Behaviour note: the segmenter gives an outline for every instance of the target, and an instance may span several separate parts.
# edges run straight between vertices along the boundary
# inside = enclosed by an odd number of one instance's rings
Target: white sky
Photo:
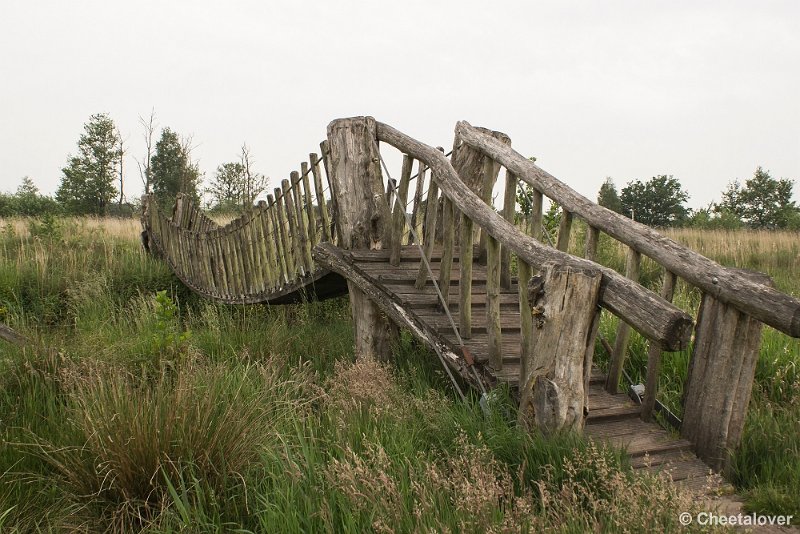
[[[690,193],[690,205],[696,208],[716,199],[732,178],[748,179],[759,164],[775,176],[800,180],[800,1],[764,1],[432,2],[149,1],[73,1],[1,0],[0,21],[0,190],[13,191],[26,174],[45,192],[55,192],[69,153],[73,153],[84,122],[94,113],[109,112],[128,141],[127,192],[130,198],[142,190],[133,156],[141,158],[145,147],[138,118],[155,109],[159,124],[194,137],[196,157],[208,180],[218,164],[236,159],[241,143],[246,141],[255,156],[257,169],[272,178],[272,188],[319,145],[330,119],[370,114],[431,145],[451,146],[454,123],[460,119],[509,133],[516,149],[591,199],[606,176],[613,177],[619,189],[630,180],[673,173]]]

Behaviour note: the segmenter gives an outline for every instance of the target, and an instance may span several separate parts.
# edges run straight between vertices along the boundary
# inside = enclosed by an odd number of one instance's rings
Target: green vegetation
[[[435,358],[405,335],[396,349],[396,366],[352,361],[352,331],[346,299],[282,307],[217,305],[188,294],[163,264],[140,251],[135,220],[64,219],[53,222],[57,231],[32,235],[25,221],[6,221],[0,242],[0,318],[38,342],[28,350],[0,346],[0,433],[0,524],[5,532],[341,532],[392,531],[509,532],[551,530],[570,532],[680,531],[677,510],[698,510],[701,505],[663,479],[632,474],[618,454],[566,436],[548,440],[519,431],[507,392],[500,391],[486,417],[473,396],[466,404],[456,400]],[[787,499],[782,481],[755,482]],[[787,394],[771,390],[756,400]],[[759,368],[769,382],[771,369]]]

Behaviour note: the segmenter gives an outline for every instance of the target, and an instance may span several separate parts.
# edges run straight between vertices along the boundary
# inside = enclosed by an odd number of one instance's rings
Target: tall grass
[[[0,292],[5,320],[38,342],[26,350],[0,346],[0,525],[8,532],[353,532],[376,531],[496,532],[679,531],[676,511],[701,507],[663,479],[633,475],[618,451],[599,449],[571,435],[548,439],[518,430],[509,392],[500,391],[487,417],[473,397],[466,404],[456,400],[436,359],[405,334],[396,348],[394,366],[352,361],[352,328],[346,299],[292,306],[225,306],[201,300],[187,293],[163,265],[140,252],[137,223],[66,220],[49,236],[17,220],[1,235]],[[754,506],[784,506],[794,482],[776,472],[778,463],[798,457],[790,448],[784,456],[764,452],[765,440],[784,432],[787,446],[792,435],[779,417],[762,442],[750,420],[743,450],[774,459],[774,466],[753,478],[751,460],[743,460],[742,480],[752,485]],[[796,352],[760,369],[754,402],[773,406],[796,398],[794,390],[767,385],[779,372],[788,381],[797,379],[785,364]],[[757,411],[756,421],[768,421],[767,412]]]

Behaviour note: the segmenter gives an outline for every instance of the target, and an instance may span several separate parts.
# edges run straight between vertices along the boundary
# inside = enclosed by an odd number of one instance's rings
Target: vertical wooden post
[[[432,178],[428,191],[425,208],[425,216],[423,246],[423,253],[430,263],[432,257],[433,250],[435,243],[435,238],[438,209],[438,185]],[[421,258],[418,274],[415,283],[415,288],[419,290],[423,288],[428,276],[427,268]],[[444,295],[445,299],[449,299],[448,295]]]
[[[489,365],[498,372],[503,369],[502,352],[502,343],[500,301],[500,244],[495,238],[484,232],[486,239],[487,262],[486,301],[486,313]]]
[[[400,256],[406,219],[406,207],[410,178],[412,170],[413,160],[409,155],[404,153],[401,173],[401,177],[396,197],[394,208],[392,215],[390,264],[397,267],[400,263]]]
[[[306,215],[308,223],[308,228],[309,244],[312,249],[318,242],[316,216],[314,211],[311,194],[309,173],[310,171],[308,163],[302,161],[301,166],[301,175],[303,187],[303,193]]]
[[[568,252],[571,230],[573,219],[573,214],[563,208],[562,211],[557,240],[557,250],[564,252]]]
[[[597,253],[599,241],[600,230],[593,226],[587,224],[587,232],[586,236],[584,257],[591,261],[597,261]]]
[[[280,238],[280,247],[282,250],[283,265],[284,269],[285,283],[293,282],[295,274],[295,267],[292,242],[290,241],[287,229],[287,224],[286,215],[284,212],[284,207],[288,203],[283,197],[283,190],[280,188],[275,188],[275,205],[277,209],[276,214],[276,230]]]
[[[518,184],[518,179],[514,174],[506,169],[504,196],[502,215],[504,219],[513,224],[515,223],[516,207],[516,192]],[[505,289],[510,289],[511,285],[511,257],[510,250],[506,247],[501,247],[501,287]]]
[[[427,168],[423,162],[419,160],[418,165],[418,171],[415,186],[415,191],[413,201],[412,215],[411,217],[412,225],[419,240],[422,240],[423,222],[423,218],[421,212],[421,204],[423,196],[423,191]]]
[[[619,382],[622,376],[624,364],[631,332],[630,326],[620,319],[617,330],[613,354],[611,356],[608,375],[606,385],[606,390],[610,393],[615,394],[619,392]],[[625,275],[632,280],[638,281],[639,275],[641,254],[632,248],[629,248],[626,263],[626,270]]]
[[[647,374],[645,388],[645,393],[641,409],[641,416],[642,420],[647,421],[651,420],[657,396],[659,373],[663,349],[661,344],[654,341],[649,341],[648,353]],[[662,286],[661,297],[672,303],[677,277],[675,274],[667,270],[664,274],[664,278]]]
[[[438,284],[444,298],[449,302],[449,291],[451,279],[451,269],[453,260],[455,224],[453,202],[443,194],[442,223],[443,236],[442,253]]]
[[[297,171],[290,172],[292,193],[295,208],[296,224],[298,237],[299,253],[302,259],[301,263],[304,268],[303,274],[307,275],[313,271],[313,261],[311,255],[311,248],[308,236],[308,226],[304,215],[303,202],[302,182],[300,175]]]
[[[751,395],[756,366],[760,350],[762,323],[707,293],[703,297],[698,317],[694,347],[690,361],[684,396],[684,417],[681,429],[681,435],[694,444],[696,453],[714,469],[721,470],[726,468],[730,460],[729,453],[737,448],[741,438],[747,409]],[[771,278],[761,273],[739,270],[739,275],[766,286],[772,286]]]
[[[459,303],[459,332],[462,338],[467,339],[471,338],[472,304],[471,298],[472,294],[473,254],[473,243],[474,233],[472,220],[463,213],[461,219],[460,251],[459,254],[460,270],[459,291],[460,296]]]
[[[534,190],[533,192],[531,214],[531,224],[530,235],[535,239],[542,241],[544,229],[543,226],[543,195],[539,190]]]
[[[313,174],[317,201],[319,208],[322,221],[322,241],[331,241],[331,235],[330,220],[327,207],[327,203],[324,194],[324,189],[317,154],[311,153],[309,159],[311,166],[311,170]]]
[[[391,216],[384,194],[377,143],[376,123],[373,117],[356,117],[336,120],[330,123],[327,131],[330,150],[330,175],[333,197],[336,201],[338,229],[341,239],[339,246],[346,249],[380,249],[389,245]],[[397,334],[396,328],[365,295],[355,285],[348,282],[355,337],[355,354],[358,359],[388,359],[390,355],[390,346]]]
[[[532,304],[530,300],[528,286],[532,276],[532,269],[530,265],[519,257],[518,259],[518,291],[520,318],[520,371],[518,385],[521,392],[529,375],[528,365],[531,363],[533,342],[532,311]]]
[[[598,324],[597,315],[600,286],[602,276],[599,270],[571,268],[550,263],[545,265],[542,274],[532,280],[528,297],[532,300],[534,316],[534,344],[529,361],[525,366],[527,376],[520,386],[521,405],[519,414],[522,423],[534,424],[548,434],[563,429],[579,431],[583,426],[587,411],[586,366],[592,364],[587,355],[593,346]]]

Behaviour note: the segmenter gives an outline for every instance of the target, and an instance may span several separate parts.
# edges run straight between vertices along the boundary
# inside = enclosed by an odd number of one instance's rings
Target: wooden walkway
[[[641,407],[624,393],[610,394],[604,388],[606,376],[595,369],[590,379],[588,394],[589,411],[584,432],[589,438],[626,450],[633,468],[658,472],[668,472],[673,480],[695,490],[707,491],[718,490],[721,482],[717,477],[709,478],[710,468],[692,452],[692,444],[653,422],[645,423],[640,419]],[[457,354],[460,350],[450,322],[441,307],[432,282],[428,281],[423,289],[418,290],[413,286],[421,263],[419,249],[414,246],[406,246],[402,249],[400,266],[393,267],[388,264],[388,251],[342,251],[343,255],[352,259],[354,267],[364,274],[364,279],[389,296],[389,301],[400,305],[406,315],[422,324],[429,334],[448,346]],[[486,268],[476,263],[473,268],[472,337],[464,341],[484,374],[489,374],[494,381],[507,383],[516,389],[519,373],[519,359],[520,345],[518,290],[515,279],[510,289],[502,290],[501,301],[503,324],[503,370],[496,371],[487,366],[486,313]],[[449,310],[457,323],[459,307],[459,270],[453,268],[449,294]],[[438,277],[441,254],[436,248],[430,262],[434,275]]]

